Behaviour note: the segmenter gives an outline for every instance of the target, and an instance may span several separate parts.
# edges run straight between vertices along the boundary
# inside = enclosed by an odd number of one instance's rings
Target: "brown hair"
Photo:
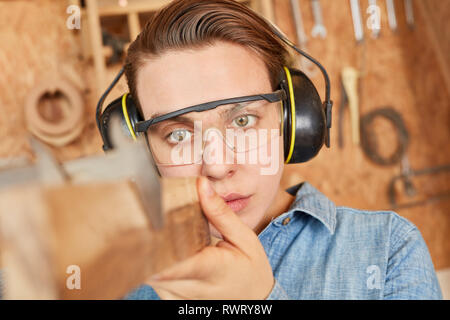
[[[253,49],[262,59],[267,67],[273,90],[278,85],[277,81],[279,73],[286,61],[288,53],[282,42],[273,32],[267,22],[245,5],[233,0],[174,0],[155,14],[153,18],[147,23],[134,42],[129,47],[125,65],[125,73],[131,96],[141,112],[141,106],[137,96],[136,82],[137,70],[145,63],[145,59],[160,55],[169,50],[180,49],[200,48],[212,44],[216,41],[227,41]]]

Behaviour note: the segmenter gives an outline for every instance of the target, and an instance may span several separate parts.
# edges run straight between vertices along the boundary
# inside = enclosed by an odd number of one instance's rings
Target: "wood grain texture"
[[[210,243],[209,228],[199,205],[196,190],[195,178],[175,178],[169,180],[163,179],[163,196],[164,227],[157,230],[153,229],[141,205],[132,183],[128,181],[71,185],[48,186],[44,187],[39,185],[20,187],[0,193],[0,208],[3,266],[6,270],[6,298],[13,299],[115,299],[120,298],[137,286],[141,284],[151,275],[194,254]],[[79,266],[81,273],[81,289],[68,289],[66,282],[69,276],[67,269],[71,265]]]

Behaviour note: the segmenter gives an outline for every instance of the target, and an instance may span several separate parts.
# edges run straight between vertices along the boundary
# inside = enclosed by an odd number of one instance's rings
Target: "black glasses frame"
[[[260,94],[256,95],[244,96],[233,98],[224,99],[200,104],[188,107],[172,112],[150,119],[144,121],[140,121],[135,124],[135,132],[147,132],[150,126],[160,122],[166,120],[191,112],[200,112],[214,109],[222,105],[261,100],[265,100],[272,103],[287,99],[286,93],[284,89],[281,89],[274,92],[266,94]]]

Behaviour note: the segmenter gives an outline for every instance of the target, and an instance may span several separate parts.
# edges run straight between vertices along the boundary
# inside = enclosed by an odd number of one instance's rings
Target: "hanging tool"
[[[395,10],[394,0],[386,0],[387,11],[388,15],[388,22],[389,26],[392,31],[396,31],[397,29],[397,22]]]
[[[344,146],[344,132],[343,134],[344,118],[345,110],[347,109],[348,105],[348,97],[347,95],[342,80],[340,84],[341,88],[341,99],[340,104],[338,110],[338,146],[341,150]]]
[[[436,174],[444,172],[450,172],[450,164],[415,170],[411,168],[407,154],[407,150],[409,145],[409,134],[402,117],[401,114],[391,107],[383,107],[372,111],[361,117],[361,146],[365,154],[374,162],[380,165],[386,166],[400,163],[401,170],[401,174],[393,177],[388,185],[388,196],[392,210],[401,209],[424,205],[435,202],[450,199],[450,190],[437,193],[425,199],[402,203],[398,203],[395,185],[399,179],[403,184],[403,188],[406,195],[410,198],[416,196],[418,192],[413,183],[412,178],[418,176]],[[388,157],[383,157],[376,151],[377,142],[371,133],[370,128],[374,120],[381,117],[391,122],[397,133],[397,149]]]
[[[342,125],[344,109],[348,104],[350,112],[352,139],[353,145],[359,145],[360,141],[359,126],[359,108],[358,85],[358,80],[360,73],[355,69],[351,67],[347,67],[342,70],[341,76],[342,82],[342,91],[343,93],[341,105],[339,113],[339,136],[342,138],[339,138],[339,144],[342,148],[343,144]]]
[[[411,197],[417,194],[417,192],[410,178],[423,175],[432,175],[439,174],[445,172],[450,172],[450,164],[446,165],[436,166],[417,170],[413,170],[409,168],[404,171],[403,168],[401,174],[392,178],[389,184],[388,189],[388,195],[390,203],[392,209],[400,209],[413,207],[450,199],[450,190],[445,191],[437,193],[423,200],[407,202],[398,204],[397,200],[397,194],[395,190],[395,184],[397,180],[401,180],[404,184],[406,194]]]
[[[290,0],[295,25],[297,33],[298,44],[300,48],[305,47],[307,43],[308,40],[304,29],[303,20],[301,14],[300,4],[299,4],[298,0]]]
[[[307,37],[304,28],[301,13],[300,5],[298,0],[291,0],[291,5],[294,21],[296,28],[298,42],[298,46],[301,50],[306,51]],[[317,70],[314,64],[309,60],[302,56],[299,61],[300,61],[300,68],[307,76],[311,78],[315,76]]]
[[[355,37],[356,41],[359,43],[363,41],[364,39],[363,27],[361,15],[360,8],[359,0],[350,0],[351,11],[353,22]]]
[[[323,23],[322,11],[321,7],[320,2],[319,0],[311,0],[311,4],[313,13],[314,21],[314,25],[311,34],[314,38],[318,36],[320,36],[323,40],[326,36],[327,32],[326,28]]]
[[[412,0],[404,0],[405,11],[407,24],[410,29],[414,29],[415,27],[415,23],[413,7]]]
[[[107,63],[107,67],[118,62],[120,62],[124,54],[126,45],[128,41],[117,36],[112,34],[105,30],[102,30],[102,43],[103,45],[111,48],[111,52],[112,52],[110,57],[108,57]]]

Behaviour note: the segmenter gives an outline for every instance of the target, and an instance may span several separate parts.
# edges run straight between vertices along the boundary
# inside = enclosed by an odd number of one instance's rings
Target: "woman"
[[[131,95],[144,119],[164,119],[145,128],[155,161],[162,176],[201,176],[198,180],[199,199],[217,243],[155,276],[126,296],[131,299],[401,299],[441,299],[442,295],[427,247],[418,229],[410,222],[393,212],[371,212],[336,206],[325,196],[306,182],[283,191],[280,186],[286,151],[283,144],[282,97],[280,93],[280,74],[287,63],[287,50],[266,22],[245,6],[232,0],[173,1],[156,14],[129,48],[125,71]],[[191,111],[177,116],[163,118],[169,113],[191,106],[239,97],[259,96],[264,97],[256,100],[234,99],[234,103],[218,105],[202,112]]]

